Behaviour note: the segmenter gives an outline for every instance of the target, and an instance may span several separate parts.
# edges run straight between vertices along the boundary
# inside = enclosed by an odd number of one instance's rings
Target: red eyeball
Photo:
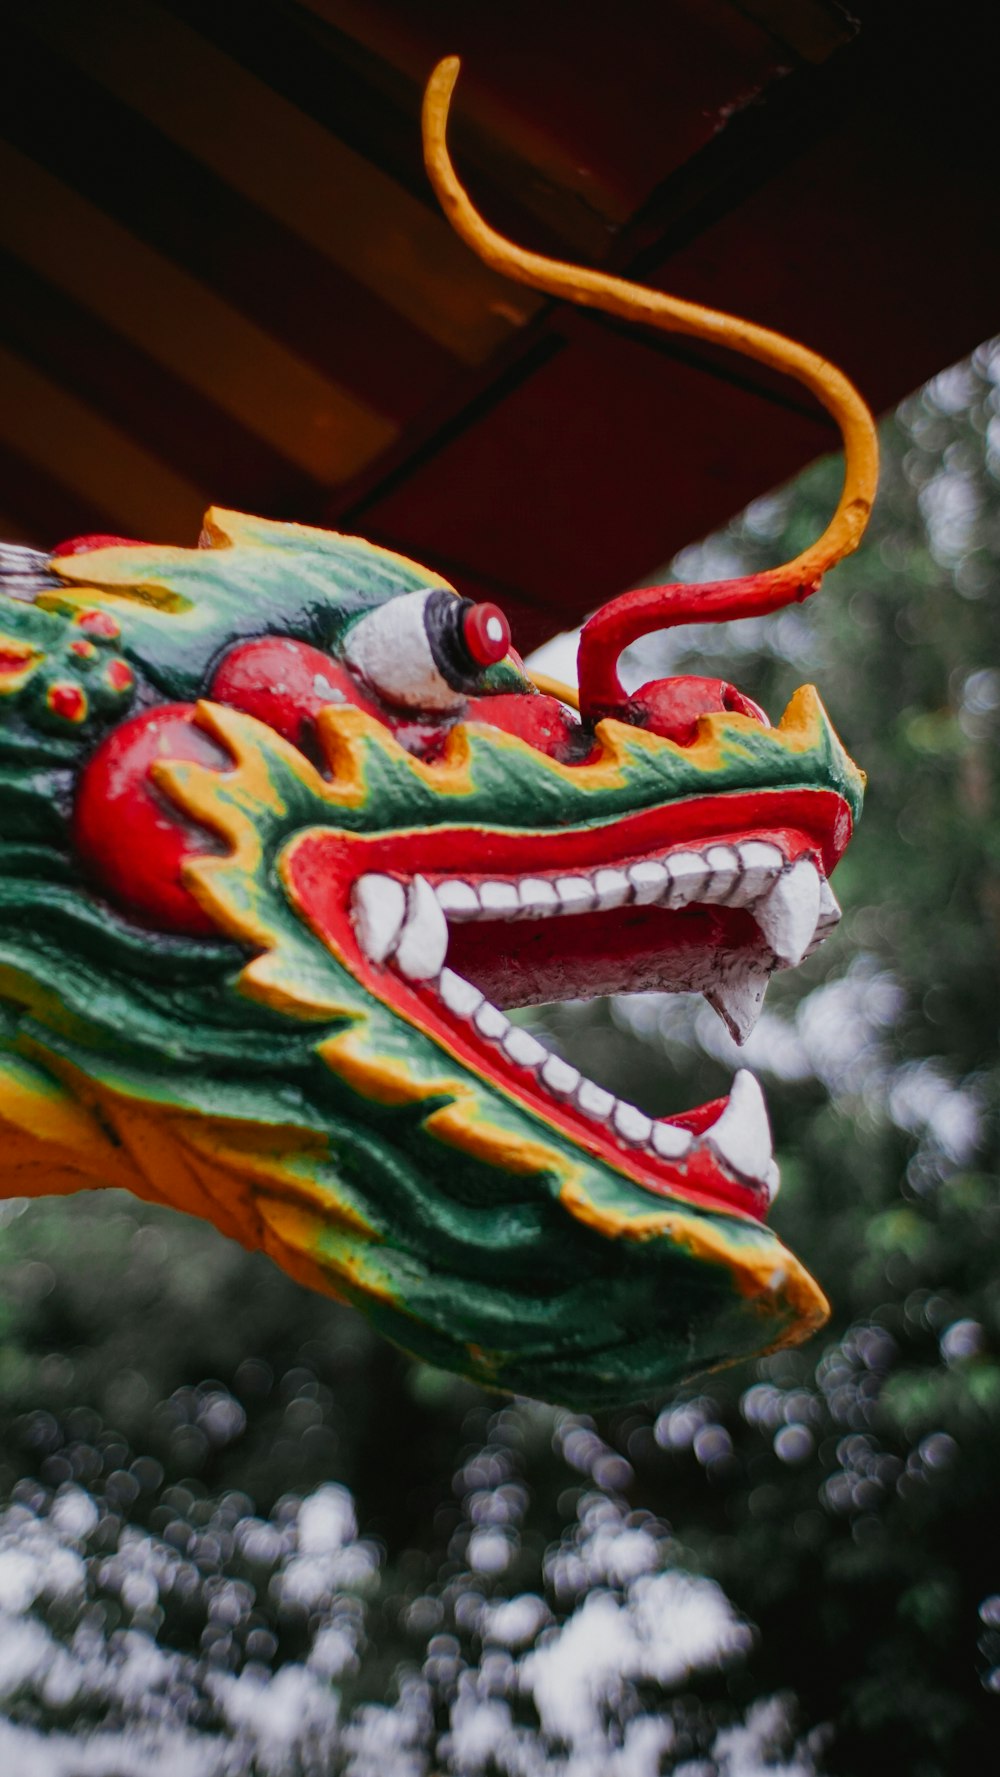
[[[477,665],[484,668],[494,664],[505,658],[510,648],[511,636],[510,626],[503,612],[493,602],[475,603],[467,608],[462,618],[464,643],[470,655]]]

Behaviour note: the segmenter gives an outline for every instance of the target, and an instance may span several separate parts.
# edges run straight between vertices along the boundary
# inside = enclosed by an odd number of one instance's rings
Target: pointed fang
[[[825,877],[822,877],[818,921],[813,938],[806,955],[812,955],[834,930],[841,920],[842,911],[834,893]]]
[[[770,975],[770,969],[758,965],[740,963],[727,976],[704,993],[706,998],[723,1020],[735,1042],[740,1045],[745,1043],[754,1029],[762,1009]]]
[[[411,883],[407,900],[407,917],[397,946],[395,962],[403,974],[414,980],[429,980],[437,977],[444,963],[448,946],[448,924],[431,886],[425,878],[416,875]]]
[[[812,939],[819,915],[820,901],[820,877],[815,865],[807,858],[801,858],[780,876],[768,894],[754,909],[754,917],[761,932],[778,962],[786,967],[794,967],[801,961]]]
[[[406,894],[403,885],[397,880],[382,874],[370,873],[359,878],[354,887],[352,903],[353,919],[359,945],[372,962],[381,963],[391,954],[404,919],[406,910]]]
[[[735,1076],[727,1105],[718,1119],[705,1133],[703,1138],[732,1170],[741,1176],[762,1184],[768,1184],[773,1157],[771,1134],[762,1090],[754,1076],[742,1068]]]

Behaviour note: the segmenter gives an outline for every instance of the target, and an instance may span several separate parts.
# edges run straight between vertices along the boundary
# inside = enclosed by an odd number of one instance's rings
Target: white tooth
[[[739,843],[737,848],[742,870],[740,881],[729,898],[729,905],[736,907],[752,906],[770,887],[786,862],[783,855],[776,845],[766,841],[750,840]]]
[[[559,906],[559,897],[551,882],[538,878],[523,878],[519,884],[519,897],[522,908],[536,914],[543,914],[557,911]]]
[[[519,903],[517,887],[512,882],[485,881],[479,885],[479,899],[484,912],[500,914],[510,913],[518,909]]]
[[[842,911],[825,877],[820,877],[820,908],[818,921],[813,938],[805,954],[810,957],[829,937],[839,923],[842,916]]]
[[[560,1057],[551,1054],[542,1067],[541,1078],[550,1091],[555,1095],[565,1097],[571,1096],[580,1080],[580,1072]]]
[[[359,878],[353,887],[352,914],[359,944],[367,956],[376,963],[384,961],[395,943],[406,913],[406,893],[402,883],[383,874],[370,873]]]
[[[592,887],[587,878],[578,876],[559,877],[554,885],[558,894],[563,912],[576,913],[592,909],[595,904],[595,899]]]
[[[815,931],[819,909],[820,876],[812,861],[803,857],[780,875],[767,895],[754,908],[754,917],[761,932],[777,960],[785,966],[794,967],[801,961]]]
[[[473,887],[465,881],[454,879],[438,883],[435,892],[439,905],[449,918],[456,921],[476,917],[481,912],[479,900]]]
[[[504,1036],[502,1046],[505,1053],[518,1065],[528,1068],[538,1068],[547,1057],[548,1053],[542,1044],[524,1028],[511,1025]]]
[[[766,1188],[769,1203],[773,1203],[777,1196],[780,1189],[780,1173],[777,1163],[772,1159],[769,1164],[763,1181]]]
[[[615,868],[604,868],[596,871],[591,879],[597,906],[600,910],[607,910],[621,905],[630,898],[630,882],[625,872]]]
[[[482,1002],[484,997],[480,991],[462,977],[448,968],[443,968],[438,983],[438,991],[444,1003],[453,1014],[465,1018],[470,1018]]]
[[[772,1159],[772,1139],[763,1094],[755,1077],[742,1068],[735,1076],[727,1104],[717,1121],[704,1133],[703,1140],[737,1173],[756,1182],[766,1182]]]
[[[395,953],[396,966],[410,979],[427,980],[437,977],[444,963],[448,946],[448,923],[429,882],[422,875],[412,879],[407,897],[407,916]]]
[[[730,972],[705,991],[705,997],[722,1018],[734,1040],[741,1045],[747,1040],[757,1023],[770,977],[770,970],[758,964],[737,959]]]
[[[576,1092],[576,1101],[581,1110],[594,1119],[604,1121],[609,1117],[616,1103],[614,1095],[590,1081],[583,1079]]]
[[[740,863],[736,848],[720,844],[711,846],[705,851],[704,860],[712,874],[705,887],[700,891],[699,900],[705,903],[716,904],[728,903],[739,883]]]
[[[648,1140],[653,1128],[652,1121],[635,1107],[620,1101],[616,1104],[613,1116],[613,1127],[623,1139],[634,1145],[642,1145]]]
[[[629,867],[627,873],[631,883],[635,902],[640,905],[653,903],[661,899],[670,881],[669,873],[663,864],[653,860],[635,863]]]
[[[500,1010],[484,999],[474,1015],[474,1023],[481,1034],[488,1039],[498,1042],[502,1041],[509,1028],[509,1021]]]
[[[682,852],[671,855],[666,861],[671,877],[671,886],[663,904],[670,908],[681,908],[700,898],[700,892],[709,879],[710,871],[706,862],[699,854],[692,852]]]
[[[674,1159],[682,1157],[692,1145],[693,1139],[689,1131],[665,1121],[659,1121],[654,1124],[651,1140],[652,1147],[659,1156],[666,1159]]]
[[[818,928],[824,930],[838,924],[842,916],[842,910],[834,892],[825,876],[820,876],[820,891]]]

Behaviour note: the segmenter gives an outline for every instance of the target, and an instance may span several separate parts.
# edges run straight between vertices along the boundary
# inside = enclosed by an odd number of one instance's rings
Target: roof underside
[[[463,55],[452,142],[458,166],[487,217],[528,246],[627,275],[798,336],[842,366],[881,409],[998,327],[1000,258],[992,71],[981,7],[852,3],[851,17],[831,0],[551,0],[478,7],[465,0],[170,0],[37,0],[5,17],[0,109],[0,535],[44,544],[94,529],[191,543],[209,502],[357,532],[441,569],[462,591],[500,601],[523,648],[570,623],[837,442],[826,418],[800,391],[752,364],[541,299],[488,273],[448,231],[423,176],[418,121],[420,90],[436,58]]]

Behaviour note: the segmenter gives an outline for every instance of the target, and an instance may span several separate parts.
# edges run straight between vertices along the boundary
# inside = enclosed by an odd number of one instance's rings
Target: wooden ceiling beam
[[[320,127],[181,21],[147,0],[102,0],[82,15],[74,0],[35,0],[25,16],[26,27],[133,115],[133,129],[155,130],[180,153],[193,159],[233,209],[241,199],[254,207],[258,254],[267,257],[286,290],[286,303],[304,294],[311,300],[309,328],[337,313],[337,271],[403,318],[415,331],[466,362],[478,363],[538,306],[529,292],[515,292],[466,252],[441,216],[425,208],[327,129]],[[323,279],[330,283],[331,301],[323,301]]]
[[[156,535],[166,525],[168,536],[189,541],[197,537],[208,500],[206,493],[167,465],[98,412],[9,351],[0,346],[0,441],[42,473],[72,490],[81,509],[113,515],[111,529],[125,535]],[[92,519],[86,528],[96,528]]]
[[[168,466],[209,489],[220,504],[239,505],[242,501],[288,519],[319,523],[330,490],[250,431],[201,390],[172,374],[141,348],[0,246],[0,339],[48,378],[103,414],[134,440],[155,439],[156,452]]]
[[[290,346],[252,321],[202,281],[0,137],[0,242],[41,276],[145,352],[178,379],[194,386],[237,422],[312,478],[330,488],[347,479],[393,441],[397,429],[304,361]],[[155,435],[157,416],[151,413],[147,428]]]

